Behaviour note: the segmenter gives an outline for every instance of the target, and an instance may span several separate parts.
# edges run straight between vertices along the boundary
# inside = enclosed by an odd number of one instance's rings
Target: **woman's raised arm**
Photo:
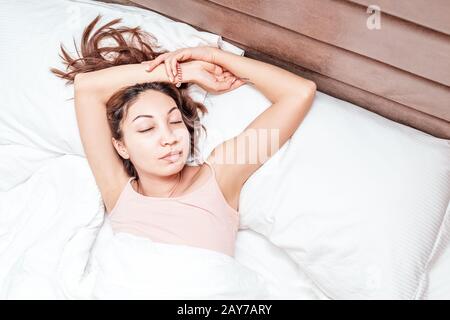
[[[261,61],[238,55],[222,50],[213,50],[213,62],[219,65],[239,78],[242,78],[254,85],[260,91],[273,103],[280,101],[283,99],[295,97],[299,99],[303,107],[309,107],[311,101],[310,97],[316,89],[315,83],[274,65],[269,64]]]
[[[314,82],[303,78],[276,66],[260,61],[219,50],[214,50],[213,62],[226,69],[238,77],[242,78],[251,83],[271,101],[272,105],[251,122],[239,135],[224,142],[213,150],[209,160],[215,162],[218,169],[223,172],[225,189],[229,191],[229,198],[232,202],[237,203],[242,186],[252,174],[268,160],[293,134],[305,117],[311,106],[316,92],[316,86]],[[227,159],[234,159],[230,164]]]
[[[133,85],[137,83],[152,82],[165,82],[174,83],[179,81],[178,74],[169,78],[167,66],[159,65],[150,73],[146,71],[148,65],[142,64],[135,64],[121,65],[86,73],[80,73],[75,76],[75,80],[77,87],[85,89],[95,95],[97,99],[106,104],[110,96],[120,88]],[[192,61],[179,64],[181,83],[195,83],[204,89],[208,92],[216,93],[222,93],[233,90],[243,84],[238,82],[234,83],[226,80],[232,80],[233,76],[230,72],[225,72],[217,65],[202,61]]]
[[[169,78],[163,65],[160,65],[151,72],[150,73],[146,72],[146,66],[143,64],[129,64],[125,65],[121,65],[95,71],[83,73],[79,73],[75,76],[74,85],[79,89],[88,91],[96,95],[96,99],[105,104],[112,94],[122,87],[133,85],[137,83],[152,82],[162,81],[163,82],[170,82]],[[189,79],[184,79],[183,83],[189,81]],[[186,74],[190,74],[187,71]]]

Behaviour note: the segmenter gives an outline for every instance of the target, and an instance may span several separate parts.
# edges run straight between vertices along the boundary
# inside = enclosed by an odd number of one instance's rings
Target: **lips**
[[[174,161],[178,159],[181,155],[181,152],[183,151],[173,151],[166,154],[166,155],[159,159],[161,159],[170,161]]]

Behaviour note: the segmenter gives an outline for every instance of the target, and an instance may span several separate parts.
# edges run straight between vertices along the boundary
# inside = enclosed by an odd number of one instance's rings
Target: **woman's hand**
[[[191,82],[198,85],[209,93],[219,94],[231,91],[243,85],[245,82],[237,78],[232,74],[219,66],[214,64],[202,61],[188,61],[180,64],[183,82]]]
[[[208,92],[216,94],[224,93],[235,89],[245,83],[242,79],[237,79],[232,74],[210,61],[214,61],[214,51],[217,48],[207,47],[201,47],[185,48],[159,55],[155,60],[141,62],[147,65],[145,70],[149,72],[159,65],[164,62],[167,76],[172,83],[178,82],[181,76],[181,83],[191,82],[198,85]],[[178,61],[188,61],[186,62],[178,63]],[[178,67],[181,72],[178,74]]]
[[[164,62],[165,63],[166,71],[171,81],[174,82],[173,78],[177,75],[177,71],[176,67],[178,62],[193,60],[198,60],[214,64],[215,56],[215,51],[220,49],[209,46],[200,46],[196,47],[181,48],[174,51],[161,54],[156,58],[151,61],[142,62],[148,64],[147,71],[152,71],[155,67]]]
[[[221,49],[209,46],[200,46],[194,47],[182,48],[174,51],[161,54],[153,60],[141,62],[148,65],[146,71],[150,72],[157,66],[164,62],[167,75],[170,81],[174,84],[180,76],[177,71],[179,66],[182,77],[182,82],[192,82],[198,85],[208,92],[217,94],[231,91],[245,83],[242,79],[238,79],[229,72],[214,63],[216,51]]]

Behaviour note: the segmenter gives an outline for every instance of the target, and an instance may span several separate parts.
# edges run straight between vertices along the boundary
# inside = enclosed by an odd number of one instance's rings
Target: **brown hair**
[[[90,37],[91,32],[101,17],[100,13],[88,25],[84,30],[81,41],[81,55],[74,40],[74,43],[78,58],[74,59],[67,52],[61,43],[61,52],[60,56],[66,66],[66,72],[51,67],[50,71],[60,78],[67,80],[67,84],[73,83],[76,74],[104,69],[109,67],[127,64],[134,64],[154,59],[167,51],[155,52],[153,48],[160,49],[154,36],[137,27],[111,27],[120,22],[120,18],[114,19],[102,26]],[[190,134],[191,158],[195,159],[198,154],[198,150],[195,144],[200,133],[194,125],[199,123],[198,108],[203,114],[208,112],[204,105],[193,100],[187,93],[187,84],[183,83],[178,89],[174,84],[163,82],[149,82],[137,84],[119,89],[109,99],[106,104],[107,119],[113,136],[116,140],[120,140],[124,137],[121,125],[127,114],[130,107],[136,100],[139,94],[147,90],[153,90],[161,92],[172,98],[181,112],[185,124]],[[122,159],[127,173],[139,179],[137,171],[129,159]],[[100,46],[102,41],[106,41],[114,39],[117,45]],[[131,35],[129,40],[123,36],[127,34]],[[201,126],[206,132],[206,128],[202,124]]]

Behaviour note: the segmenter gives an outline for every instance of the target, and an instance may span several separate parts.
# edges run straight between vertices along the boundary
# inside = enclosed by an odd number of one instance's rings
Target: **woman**
[[[241,158],[256,154],[273,155],[279,148],[269,150],[270,143],[257,143],[237,149],[238,141],[259,130],[276,129],[279,147],[290,138],[308,112],[314,98],[316,85],[312,82],[275,66],[208,46],[180,49],[173,52],[155,53],[145,33],[138,28],[112,28],[120,19],[114,20],[100,28],[90,40],[89,35],[98,20],[98,15],[84,31],[81,49],[83,57],[74,60],[62,49],[65,62],[73,69],[66,73],[52,69],[57,75],[74,82],[76,114],[82,142],[89,164],[101,193],[114,232],[127,232],[161,242],[199,247],[234,256],[234,246],[239,224],[239,197],[243,184],[266,160],[250,161]],[[251,83],[274,104],[261,114],[241,133],[215,147],[205,162],[197,166],[186,166],[187,157],[197,157],[195,126],[199,121],[198,110],[208,112],[203,105],[192,100],[186,93],[187,83],[196,83],[209,92],[217,94],[233,90],[246,82]],[[115,38],[119,46],[99,48],[100,40],[109,37]],[[129,43],[121,36],[130,32],[135,43]],[[104,58],[104,52],[116,54],[113,60]]]

